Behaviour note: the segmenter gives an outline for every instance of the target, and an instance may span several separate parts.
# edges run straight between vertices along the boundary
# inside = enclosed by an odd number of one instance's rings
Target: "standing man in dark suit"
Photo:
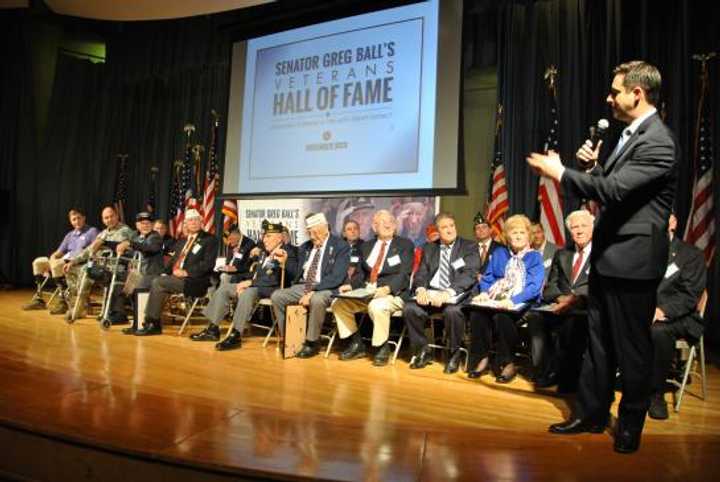
[[[360,248],[360,262],[358,266],[358,276],[354,277],[351,284],[346,284],[340,287],[341,293],[364,287],[372,294],[372,298],[360,299],[337,299],[332,306],[332,311],[337,322],[338,332],[342,339],[352,336],[350,344],[340,356],[340,360],[351,360],[365,355],[366,349],[355,319],[355,313],[367,312],[373,323],[372,345],[378,348],[373,361],[374,366],[383,366],[388,363],[390,356],[390,346],[387,342],[389,335],[391,316],[395,311],[402,310],[404,304],[403,295],[408,290],[413,259],[414,244],[408,239],[397,235],[398,221],[388,210],[379,210],[374,214],[372,226],[377,238],[364,242]]]
[[[425,327],[430,319],[430,312],[441,312],[448,339],[451,356],[444,370],[448,375],[458,371],[462,353],[459,348],[463,345],[466,318],[459,302],[447,303],[452,298],[470,291],[476,283],[479,261],[477,246],[474,242],[458,237],[454,215],[447,213],[439,213],[434,222],[438,229],[440,237],[439,241],[425,244],[419,268],[414,278],[412,291],[415,295],[415,300],[407,301],[403,310],[403,316],[407,325],[413,351],[415,355],[410,365],[410,369],[421,369],[432,362],[432,349],[428,345],[428,340],[425,334]]]
[[[477,242],[477,246],[479,257],[479,266],[477,281],[479,282],[486,269],[490,259],[495,249],[501,245],[492,238],[492,230],[489,224],[481,212],[478,212],[474,218],[474,234]]]
[[[570,213],[566,219],[566,225],[571,234],[574,247],[557,250],[553,258],[543,292],[543,301],[552,305],[552,312],[528,311],[525,316],[531,340],[531,356],[536,375],[535,388],[547,388],[559,382],[558,390],[564,392],[575,391],[582,361],[582,355],[587,344],[587,315],[579,312],[587,307],[590,258],[594,217],[589,211],[582,209]],[[553,331],[558,334],[557,353],[552,338]]]
[[[599,146],[594,148],[589,140],[578,150],[577,157],[587,172],[565,169],[557,153],[531,154],[527,160],[540,174],[556,180],[579,197],[593,200],[601,204],[595,228],[591,264],[588,315],[590,338],[581,373],[576,408],[570,420],[550,426],[551,433],[603,432],[607,424],[614,393],[615,370],[618,365],[622,374],[622,392],[614,447],[617,452],[630,453],[638,450],[646,413],[650,404],[653,350],[650,329],[656,305],[656,291],[665,271],[668,249],[667,222],[675,196],[678,150],[673,134],[658,115],[656,108],[661,86],[661,77],[657,68],[643,61],[633,61],[616,66],[608,100],[616,119],[627,124],[613,152],[603,165],[597,165]]]
[[[136,336],[158,335],[162,333],[161,320],[161,312],[165,301],[170,294],[183,292],[186,296],[199,297],[206,295],[217,252],[217,239],[213,236],[202,230],[202,218],[196,209],[188,209],[185,214],[185,225],[188,231],[188,237],[178,242],[175,253],[168,263],[165,268],[165,274],[156,278],[152,282],[148,301],[145,311],[145,322],[143,327],[135,332]]]
[[[360,247],[364,240],[360,236],[360,225],[355,220],[349,219],[343,223],[342,233],[343,239],[350,245],[350,262],[348,270],[348,279],[352,280],[358,270],[358,266],[360,261]]]
[[[306,341],[296,356],[300,358],[311,358],[319,353],[320,343],[319,339],[326,314],[326,310],[332,300],[331,295],[345,281],[350,260],[350,247],[343,239],[330,233],[327,219],[323,213],[308,215],[305,220],[306,226],[310,239],[300,246],[298,254],[298,271],[291,287],[274,291],[271,297],[273,308],[281,333],[284,333],[287,305],[296,304],[308,307],[308,315]]]
[[[706,272],[703,252],[675,237],[677,222],[676,216],[670,215],[668,228],[670,240],[670,248],[666,271],[658,289],[657,305],[651,329],[654,351],[654,363],[652,381],[653,394],[649,411],[650,417],[656,419],[668,419],[668,411],[664,396],[666,380],[670,371],[675,350],[675,343],[678,338],[685,338],[694,344],[704,333],[704,323],[697,310],[698,301],[706,284]]]

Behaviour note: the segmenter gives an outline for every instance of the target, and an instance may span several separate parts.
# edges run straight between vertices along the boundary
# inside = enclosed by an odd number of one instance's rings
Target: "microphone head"
[[[609,126],[609,124],[608,120],[603,118],[604,119],[600,119],[597,123],[597,128],[599,132],[600,133],[604,132]]]

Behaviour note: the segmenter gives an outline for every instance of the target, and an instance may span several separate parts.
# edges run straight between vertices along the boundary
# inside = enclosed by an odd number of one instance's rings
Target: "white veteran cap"
[[[322,224],[328,224],[327,220],[324,213],[316,213],[306,219],[305,224],[306,222],[306,228],[310,228]]]
[[[185,213],[185,219],[201,218],[200,214],[197,210],[193,209],[188,209]]]

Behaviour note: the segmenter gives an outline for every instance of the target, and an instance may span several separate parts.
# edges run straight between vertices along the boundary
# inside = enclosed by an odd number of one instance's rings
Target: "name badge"
[[[359,261],[359,256],[351,256],[350,258],[350,262],[353,263],[358,263]]]
[[[544,262],[543,264],[545,268],[550,268],[552,261],[552,259],[549,259],[545,261]]]
[[[392,267],[393,267],[400,264],[401,262],[399,255],[395,255],[387,259],[387,264]]]
[[[671,277],[673,275],[679,271],[679,267],[673,262],[667,267],[666,272],[664,277],[667,278]]]
[[[223,258],[217,257],[219,258],[216,258],[215,266],[214,270],[217,272],[218,271],[223,271],[225,267],[225,259]]]
[[[460,258],[451,263],[451,266],[456,270],[458,270],[466,266],[466,265],[463,258]]]
[[[191,250],[193,254],[198,254],[200,251],[202,247],[201,245],[197,244],[195,244],[192,248]]]
[[[235,259],[242,260],[243,256],[243,253],[241,252],[235,252],[233,256]]]

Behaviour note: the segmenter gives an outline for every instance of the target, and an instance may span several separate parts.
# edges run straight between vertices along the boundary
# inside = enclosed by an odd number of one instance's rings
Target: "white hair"
[[[565,223],[568,230],[571,230],[570,225],[572,220],[579,217],[584,217],[589,219],[591,225],[594,225],[595,217],[592,213],[585,209],[580,209],[570,213],[566,218]]]

